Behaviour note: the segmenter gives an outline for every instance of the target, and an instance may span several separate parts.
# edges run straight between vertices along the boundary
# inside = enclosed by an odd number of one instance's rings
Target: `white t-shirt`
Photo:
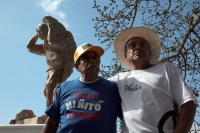
[[[175,66],[167,62],[159,63],[154,66],[144,70],[133,70],[128,72],[120,73],[108,79],[109,80],[113,80],[117,82],[119,91],[122,101],[123,119],[122,124],[123,122],[123,133],[159,133],[157,126],[160,120],[165,113],[169,111],[174,110],[173,106],[173,102],[177,103],[179,107],[183,104],[189,101],[193,100],[195,104],[197,104],[197,100],[185,82],[181,75],[179,71]],[[173,127],[174,125],[170,116],[165,123],[163,129],[164,133],[173,133]]]

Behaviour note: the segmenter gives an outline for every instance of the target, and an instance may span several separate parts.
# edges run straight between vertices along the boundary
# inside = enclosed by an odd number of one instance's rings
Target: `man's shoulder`
[[[117,84],[116,83],[115,81],[107,79],[101,77],[100,79],[104,82],[102,83],[113,85]]]
[[[60,85],[56,88],[56,92],[57,91],[61,93],[63,93],[67,91],[72,88],[73,88],[73,86],[77,84],[76,78],[75,80],[63,81],[65,82],[60,83]]]
[[[131,73],[131,71],[127,71],[125,72],[121,72],[115,75],[115,76],[122,77],[128,75],[132,74]]]
[[[178,69],[173,63],[169,62],[161,62],[155,65],[155,69],[160,70],[157,68],[163,69],[161,70],[166,71],[172,73],[173,73],[180,70],[178,70]]]
[[[122,78],[129,76],[131,73],[131,71],[126,71],[128,72],[121,72],[113,76],[108,78],[108,80],[112,81],[116,81],[120,79],[124,79]]]
[[[155,68],[157,69],[158,68],[162,68],[166,69],[164,68],[176,67],[170,62],[160,62],[156,64],[152,67]]]
[[[160,62],[155,65],[156,66],[160,65],[163,66],[169,66],[174,65],[170,62],[164,61],[166,62]]]
[[[61,85],[61,87],[75,84],[79,81],[78,79],[74,79],[72,80],[67,80],[61,83],[60,87]]]
[[[66,84],[74,82],[80,81],[79,78],[75,78],[77,79],[67,80],[62,83],[66,83]]]

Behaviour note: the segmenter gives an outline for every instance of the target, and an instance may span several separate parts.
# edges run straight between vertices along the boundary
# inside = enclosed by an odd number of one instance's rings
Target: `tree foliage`
[[[101,43],[106,45],[106,49],[109,49],[113,44],[115,37],[122,31],[128,28],[137,26],[141,26],[149,28],[153,30],[158,34],[161,41],[162,48],[160,61],[166,61],[171,62],[179,68],[181,73],[183,77],[197,97],[199,95],[200,85],[200,0],[111,0],[105,5],[101,5],[97,3],[98,1],[94,0],[94,4],[93,8],[100,14],[97,17],[92,19],[95,23],[94,27],[96,31],[95,35],[101,42]],[[111,65],[102,65],[102,69],[101,74],[106,78],[114,75],[119,72],[127,71],[118,61],[118,60],[114,58]]]
[[[154,30],[158,34],[161,41],[162,48],[161,57],[161,61],[167,61],[171,62],[177,66],[180,70],[185,80],[186,80],[193,91],[197,96],[200,88],[200,27],[200,1],[198,0],[182,1],[184,0],[170,0],[166,1],[154,0],[122,0],[123,6],[122,4],[118,5],[116,0],[110,0],[110,4],[109,2],[108,5],[98,5],[97,1],[94,0],[94,4],[93,8],[99,13],[98,17],[92,19],[95,23],[94,27],[96,30],[95,36],[98,37],[102,44],[106,44],[106,49],[111,47],[116,36],[122,31],[128,28],[136,26],[134,24],[139,18],[140,22],[139,26],[143,26]],[[103,66],[102,75],[106,77],[112,76],[118,72],[127,71],[126,69],[121,66],[119,62],[113,58],[111,66]]]

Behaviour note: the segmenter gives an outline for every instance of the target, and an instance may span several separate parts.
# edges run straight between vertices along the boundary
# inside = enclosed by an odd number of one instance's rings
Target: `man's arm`
[[[53,92],[53,102],[56,97],[56,89],[59,88],[61,83],[58,83],[54,89]]]
[[[47,117],[47,119],[43,128],[42,132],[40,133],[56,133],[57,130],[59,125],[59,121],[51,118],[49,117]]]
[[[196,106],[193,101],[190,101],[185,103],[181,106],[180,111],[180,113],[179,113],[176,127],[174,131],[174,133],[187,133],[189,132],[191,127],[194,120],[194,118],[196,111]]]

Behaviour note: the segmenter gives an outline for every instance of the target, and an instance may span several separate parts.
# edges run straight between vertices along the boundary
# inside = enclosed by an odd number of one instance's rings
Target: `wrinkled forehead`
[[[130,38],[125,44],[125,46],[131,43],[131,42],[135,42],[137,40],[143,41],[147,43],[149,46],[149,44],[144,38],[138,37],[132,37],[134,38]]]

